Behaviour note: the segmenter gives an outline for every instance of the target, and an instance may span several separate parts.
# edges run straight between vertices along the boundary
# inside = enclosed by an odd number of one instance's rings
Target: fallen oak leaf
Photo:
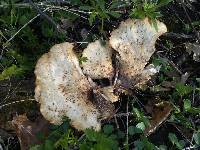
[[[40,116],[33,122],[28,119],[26,115],[27,114],[22,114],[24,115],[19,115],[13,118],[12,123],[13,126],[15,130],[20,143],[21,150],[27,150],[29,149],[31,145],[36,144],[41,144],[42,140],[41,142],[37,137],[38,134],[40,133],[44,133],[45,136],[47,136],[49,132],[48,125],[49,127],[49,122],[46,120],[41,116]]]
[[[151,118],[150,123],[149,127],[148,127],[144,130],[144,134],[147,136],[148,136],[154,132],[168,117],[173,109],[172,105],[170,105],[172,104],[166,101],[162,101],[164,102],[161,102],[157,104],[155,104],[155,106],[152,111],[152,120]]]

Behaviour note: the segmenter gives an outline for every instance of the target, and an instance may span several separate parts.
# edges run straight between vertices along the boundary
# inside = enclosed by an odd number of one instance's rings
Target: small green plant
[[[194,142],[194,148],[199,148],[200,146],[200,131],[196,131],[198,132],[194,132],[193,137],[193,142],[194,140],[193,144]]]
[[[149,17],[147,18],[151,19],[152,23],[157,31],[157,25],[155,19],[156,19],[162,16],[159,10],[162,7],[166,5],[172,1],[174,0],[135,0],[137,1],[133,0],[132,4],[133,2],[133,7],[130,13],[130,16],[134,18],[138,18],[142,19],[146,17]]]
[[[185,144],[184,140],[178,140],[177,136],[173,133],[169,133],[168,137],[171,143],[175,146],[176,146],[177,149],[182,150],[184,148]]]
[[[104,127],[104,132],[95,132],[94,130],[88,129],[85,131],[86,137],[80,145],[80,150],[91,150],[89,149],[98,150],[114,150],[118,149],[118,144],[116,135],[111,134],[113,131],[113,127],[111,126],[106,126],[108,127]]]
[[[38,135],[37,136],[40,141],[43,141],[41,145],[36,145],[31,147],[30,150],[58,150],[56,149],[68,150],[72,147],[74,147],[78,142],[77,138],[74,134],[73,130],[69,128],[69,124],[68,120],[64,121],[61,126],[52,126],[50,127],[51,131],[49,135],[45,138],[43,134],[42,133]]]
[[[200,114],[200,108],[192,107],[191,101],[189,99],[185,99],[183,100],[184,104],[184,111],[188,113],[195,114]]]
[[[193,88],[191,86],[182,84],[183,83],[177,83],[175,88],[178,94],[178,95],[183,96],[185,96],[192,92]]]
[[[120,13],[116,12],[115,10],[121,3],[117,1],[112,1],[111,5],[108,5],[105,0],[89,0],[89,5],[80,6],[79,8],[82,10],[84,10],[91,11],[89,15],[89,24],[92,25],[95,20],[95,19],[99,18],[97,19],[101,20],[101,28],[103,31],[103,28],[105,20],[109,20],[111,16],[115,18],[117,18],[121,16]]]

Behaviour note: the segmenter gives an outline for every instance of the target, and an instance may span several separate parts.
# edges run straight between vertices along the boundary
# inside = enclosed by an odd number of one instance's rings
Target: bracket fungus
[[[111,33],[110,41],[109,42],[113,49],[115,49],[119,54],[119,60],[120,66],[119,70],[120,74],[119,81],[122,86],[128,84],[128,87],[131,87],[141,83],[138,83],[144,79],[137,80],[139,79],[145,67],[155,50],[155,43],[159,36],[166,32],[167,32],[167,30],[166,26],[162,23],[158,21],[156,21],[157,27],[157,31],[147,18],[146,18],[142,20],[141,19],[137,19],[133,20],[129,19],[124,22],[121,23],[119,27]],[[147,79],[151,77],[145,77]]]
[[[83,52],[83,57],[87,57],[87,61],[82,64],[82,70],[77,57],[73,51],[73,44],[67,42],[54,45],[49,52],[43,55],[38,61],[35,69],[36,81],[35,98],[40,104],[40,110],[44,117],[52,123],[55,124],[61,124],[63,117],[68,117],[72,126],[79,130],[83,130],[87,128],[92,128],[99,131],[101,127],[101,120],[104,119],[110,118],[115,111],[112,103],[118,101],[119,96],[114,94],[115,85],[117,84],[124,85],[129,84],[128,88],[133,87],[137,87],[146,83],[152,75],[158,72],[159,68],[156,68],[152,65],[147,65],[148,61],[155,50],[155,43],[158,37],[167,31],[166,26],[157,20],[157,30],[150,24],[147,18],[143,20],[137,19],[133,20],[129,19],[124,22],[115,30],[111,34],[109,42],[111,48],[107,44],[103,45],[99,40],[89,44],[87,48]],[[104,78],[113,79],[114,74],[115,76],[114,83],[107,86],[99,86],[94,83],[92,79],[96,79],[100,80]],[[119,62],[119,68],[116,68],[118,65],[112,65],[112,54],[115,50],[118,54],[117,61]],[[117,76],[119,70],[119,78]]]
[[[112,64],[112,50],[106,43],[105,45],[99,40],[96,41],[91,43],[87,46],[87,48],[83,51],[82,55],[87,58],[87,61],[82,63],[83,68],[83,72],[87,75],[93,79],[112,78],[114,71]]]
[[[92,87],[90,86],[89,82],[82,72],[77,58],[73,51],[73,44],[65,42],[67,43],[58,44],[53,46],[48,53],[44,54],[38,61],[35,69],[36,79],[35,99],[40,103],[40,110],[44,117],[49,121],[54,124],[61,124],[63,117],[68,117],[71,121],[72,126],[73,126],[79,130],[83,130],[87,128],[93,128],[96,130],[100,130],[100,122],[98,119],[100,115],[96,108],[89,99],[90,99],[90,92],[92,91]]]

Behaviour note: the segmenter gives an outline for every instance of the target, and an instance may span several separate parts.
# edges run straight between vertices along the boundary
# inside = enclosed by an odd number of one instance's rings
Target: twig
[[[83,134],[79,137],[78,142],[79,142],[87,135],[85,133]]]
[[[185,13],[187,18],[188,18],[190,27],[192,28],[196,35],[198,42],[200,42],[200,35],[199,34],[192,24],[192,21],[185,7],[184,0],[183,1],[181,4],[182,7]]]
[[[181,39],[193,39],[196,37],[193,35],[187,35],[182,33],[180,34],[181,33],[168,32],[162,35],[170,38]]]
[[[127,140],[126,144],[127,148],[126,146],[127,150],[130,149],[128,148],[129,142],[128,140],[129,140],[128,134],[129,132],[129,127],[128,129],[129,125],[129,114],[128,116],[129,110],[128,108],[129,104],[129,96],[127,101],[126,108],[126,114],[127,112],[126,121],[126,128],[127,126],[126,133],[126,142]]]
[[[8,103],[4,104],[0,106],[0,111],[3,107],[7,107],[7,106],[19,103],[27,101],[35,101],[35,99],[27,99],[25,100],[21,100]]]
[[[0,104],[1,104],[6,101],[6,99],[10,98],[17,89],[21,84],[22,81],[20,81],[13,90],[11,93],[11,89],[12,83],[10,82],[10,83],[8,92],[6,96],[2,101],[1,99],[1,103]],[[9,77],[9,82],[10,80],[10,79]]]
[[[121,113],[113,115],[116,117],[121,117],[129,115],[128,116],[133,115],[133,113],[131,112],[127,112],[125,113]]]
[[[114,114],[114,118],[117,128],[118,129],[119,129],[119,125],[117,119],[117,118]]]
[[[42,3],[43,4],[38,4],[38,6],[43,6],[56,10],[61,10],[69,12],[73,14],[81,17],[82,18],[87,20],[87,18],[83,16],[79,15],[81,14],[77,14],[80,13],[89,14],[92,12],[86,12],[74,9],[70,9],[67,7],[63,7],[51,5],[46,5]],[[79,12],[77,13],[75,12]]]
[[[175,125],[177,124],[172,123],[172,124],[181,135],[184,139],[185,138],[193,147],[193,145],[189,139],[182,133],[184,132],[180,132],[182,131]]]
[[[60,29],[60,26],[50,17],[42,11],[41,10],[37,5],[32,2],[32,0],[28,0],[31,6],[43,17],[48,21],[58,30]]]

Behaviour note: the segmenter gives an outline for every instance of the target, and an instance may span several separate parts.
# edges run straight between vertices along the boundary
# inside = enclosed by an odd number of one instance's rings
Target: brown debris
[[[166,101],[164,101],[159,103],[158,103],[153,107],[154,106],[150,107],[154,109],[149,109],[148,111],[152,113],[152,119],[150,121],[150,126],[145,129],[144,133],[147,137],[148,136],[154,132],[168,117],[173,109],[172,105],[170,105],[172,104]],[[147,108],[149,108],[148,106]]]
[[[48,127],[49,123],[47,120],[46,120],[41,116],[38,117],[35,121],[35,122],[30,121],[27,117],[26,114],[22,114],[24,115],[20,115],[13,118],[12,123],[15,130],[20,143],[21,150],[27,150],[29,149],[31,145],[36,144],[41,144],[41,141],[38,140],[36,136],[37,136],[38,133],[42,133],[47,136],[49,131]]]

